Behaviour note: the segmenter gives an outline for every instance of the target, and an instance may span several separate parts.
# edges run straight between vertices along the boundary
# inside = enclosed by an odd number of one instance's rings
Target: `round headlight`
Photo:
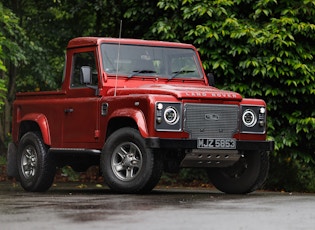
[[[253,111],[249,109],[245,110],[242,116],[242,120],[245,126],[249,127],[253,127],[257,122],[257,117],[254,111]]]
[[[177,123],[179,119],[179,115],[177,110],[173,107],[170,106],[166,108],[164,112],[164,118],[167,124],[168,123],[169,125],[173,125]]]

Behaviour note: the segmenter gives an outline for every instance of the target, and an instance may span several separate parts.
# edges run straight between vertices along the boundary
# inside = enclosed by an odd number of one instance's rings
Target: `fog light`
[[[162,123],[162,118],[161,117],[157,117],[156,121],[159,125],[160,124]]]

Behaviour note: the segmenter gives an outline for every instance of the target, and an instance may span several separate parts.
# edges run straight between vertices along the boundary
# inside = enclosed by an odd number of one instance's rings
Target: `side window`
[[[94,54],[94,52],[83,52],[81,53],[75,53],[73,57],[73,66],[71,80],[71,88],[73,88],[86,87],[86,86],[83,82],[83,80],[81,74],[81,67],[84,66],[88,66],[91,68],[92,78],[92,85],[97,85],[98,83],[98,74],[96,66],[96,62]]]

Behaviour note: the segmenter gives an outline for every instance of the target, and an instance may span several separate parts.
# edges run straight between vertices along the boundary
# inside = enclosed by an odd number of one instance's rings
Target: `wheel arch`
[[[147,127],[146,120],[143,113],[139,110],[129,109],[120,109],[122,110],[117,110],[112,114],[107,126],[106,138],[110,136],[112,133],[121,128],[126,127],[131,127],[137,129],[140,133],[142,137],[148,137],[148,131]]]
[[[40,132],[41,135],[45,144],[47,145],[51,145],[51,140],[49,126],[48,121],[45,115],[41,114],[33,113],[25,115],[20,121],[19,130],[19,139],[26,133],[31,131],[36,132]]]

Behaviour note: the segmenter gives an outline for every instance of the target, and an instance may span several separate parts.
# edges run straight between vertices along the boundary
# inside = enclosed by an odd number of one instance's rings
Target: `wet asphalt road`
[[[115,194],[106,188],[97,188],[94,184],[82,189],[73,184],[63,184],[55,186],[45,193],[26,193],[19,186],[15,187],[10,183],[0,183],[0,230],[7,230],[26,230],[65,229],[69,230],[88,229],[120,229],[170,230],[227,229],[315,229],[315,194],[276,193],[259,191],[248,195],[226,195],[215,190],[191,189],[157,188],[149,195],[131,195]]]

